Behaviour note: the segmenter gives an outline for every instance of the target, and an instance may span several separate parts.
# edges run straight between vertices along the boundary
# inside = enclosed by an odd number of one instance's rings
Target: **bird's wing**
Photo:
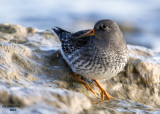
[[[80,38],[76,40],[75,41],[76,37],[77,37],[83,34],[88,31],[90,30],[85,30],[79,31],[75,33],[71,33],[58,27],[57,27],[52,29],[58,36],[61,42],[63,52],[67,54],[70,54],[77,50],[81,49],[83,47],[88,44],[88,42],[90,39],[90,37]]]

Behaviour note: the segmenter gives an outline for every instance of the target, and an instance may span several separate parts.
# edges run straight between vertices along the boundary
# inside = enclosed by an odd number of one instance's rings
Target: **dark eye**
[[[106,30],[108,26],[104,24],[102,25],[101,26],[100,24],[99,29],[104,30]]]
[[[102,25],[103,28],[106,28],[108,26],[106,25]]]

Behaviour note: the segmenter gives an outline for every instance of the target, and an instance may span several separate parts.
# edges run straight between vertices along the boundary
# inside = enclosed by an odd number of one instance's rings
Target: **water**
[[[156,0],[136,0],[132,1],[126,0],[82,0],[81,1],[75,0],[66,0],[68,1],[62,0],[29,0],[18,0],[6,1],[0,0],[0,12],[1,16],[0,19],[0,23],[6,22],[8,23],[19,24],[28,27],[28,26],[35,27],[41,29],[49,29],[55,26],[59,26],[71,31],[74,32],[81,29],[92,28],[95,22],[100,19],[108,18],[114,20],[119,23],[128,25],[128,24],[134,28],[138,28],[140,31],[135,33],[135,32],[124,33],[127,43],[141,45],[151,48],[157,51],[160,51],[160,44],[159,46],[160,38],[160,1]]]

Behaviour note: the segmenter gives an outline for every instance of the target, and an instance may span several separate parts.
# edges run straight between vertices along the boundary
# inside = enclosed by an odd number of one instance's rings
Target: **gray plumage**
[[[111,20],[102,20],[100,21],[99,21],[95,24],[94,29],[95,35],[93,36],[78,37],[80,36],[89,31],[90,30],[85,30],[74,33],[71,33],[60,28],[54,28],[53,30],[58,36],[61,42],[61,47],[62,47],[61,51],[62,55],[68,64],[75,73],[90,79],[109,79],[114,76],[118,73],[123,69],[127,62],[128,54],[128,50],[124,39],[122,33],[119,28],[117,24]]]

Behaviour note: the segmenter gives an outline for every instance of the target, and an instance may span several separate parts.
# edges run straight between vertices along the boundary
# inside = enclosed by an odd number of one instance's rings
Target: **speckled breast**
[[[78,50],[70,55],[68,55],[66,56],[62,51],[62,54],[64,58],[67,62],[71,68],[73,72],[87,78],[92,79],[109,79],[116,75],[123,69],[127,62],[128,54],[127,48],[122,51],[118,52],[108,52],[105,50],[104,49],[102,50],[95,48],[93,48],[93,49],[89,51],[87,50]]]

